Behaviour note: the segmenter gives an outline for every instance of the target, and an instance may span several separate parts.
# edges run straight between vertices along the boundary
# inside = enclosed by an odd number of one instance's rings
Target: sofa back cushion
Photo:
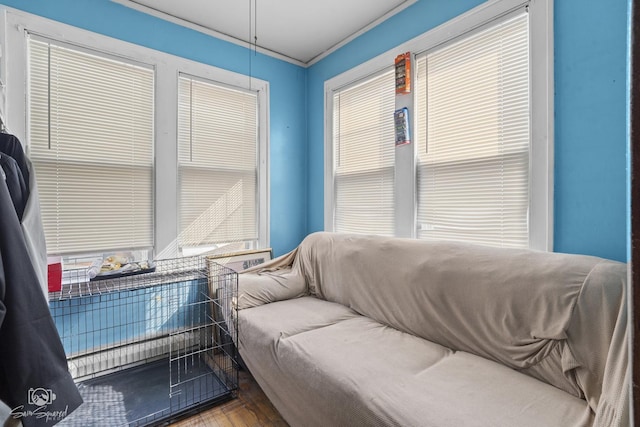
[[[606,358],[608,348],[602,348],[611,337],[596,340],[582,335],[603,330],[599,325],[573,327],[579,346],[573,351],[567,332],[582,289],[591,272],[597,269],[590,286],[603,291],[626,272],[625,264],[594,257],[524,250],[494,248],[462,243],[327,233],[316,233],[307,237],[298,248],[297,266],[305,277],[310,292],[323,299],[343,304],[364,315],[393,327],[456,350],[466,351],[498,362],[536,377],[582,398],[585,391],[574,370],[582,362],[572,353],[585,350],[586,343],[600,342],[595,358]],[[602,378],[602,371],[584,375]],[[597,322],[604,321],[602,317],[592,313]]]

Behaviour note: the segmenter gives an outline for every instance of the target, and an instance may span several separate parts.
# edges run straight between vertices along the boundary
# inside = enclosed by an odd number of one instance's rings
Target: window
[[[388,235],[394,235],[394,150],[393,146],[394,132],[393,122],[388,118],[393,116],[395,95],[393,69],[391,68],[378,75],[364,79],[337,90],[333,94],[333,115],[334,177],[334,231],[369,233]]]
[[[552,251],[553,232],[553,65],[552,0],[502,0],[485,3],[407,42],[325,82],[325,113],[328,118],[325,131],[325,230],[394,234],[399,237],[446,239],[506,247],[525,247]],[[372,122],[366,129],[378,129],[369,136],[354,128],[354,133],[364,134],[361,146],[370,150],[385,147],[385,175],[393,178],[392,184],[369,191],[363,184],[345,187],[340,172],[343,167],[345,123],[365,123],[370,116]],[[411,94],[392,95],[392,102],[384,94],[394,90],[393,78],[366,92],[357,108],[348,111],[336,101],[337,96],[364,85],[383,75],[398,54],[412,52],[414,86]],[[412,143],[394,147],[393,111],[405,107],[409,109]],[[387,106],[378,114],[366,109],[364,101],[368,96]],[[352,156],[363,164],[381,164],[364,157],[372,154],[364,150]],[[349,228],[342,226],[344,205],[360,216],[351,215]],[[390,202],[392,206],[373,203],[383,199]],[[390,218],[383,227],[377,227],[382,218]]]
[[[154,73],[151,68],[112,59],[33,37],[28,40],[29,61],[28,102],[30,144],[29,153],[35,167],[48,252],[58,254],[84,253],[124,249],[150,248],[153,244],[153,131]]]
[[[464,37],[460,40],[418,56],[416,77],[417,159],[417,237],[422,238],[434,238],[473,242],[505,247],[529,247],[528,235],[530,122],[530,100],[528,15],[524,13],[505,22],[493,24],[487,29]]]
[[[111,38],[23,12],[7,8],[0,23],[5,35],[1,40],[0,71],[6,79],[0,98],[13,132],[26,146],[26,150],[35,166],[49,254],[62,254],[68,268],[90,262],[97,256],[120,251],[132,252],[134,259],[164,259],[193,254],[222,246],[225,252],[269,247],[269,82]]]
[[[178,136],[179,180],[179,244],[181,248],[209,247],[234,242],[258,242],[258,97],[256,92],[227,87],[213,82],[202,81],[186,76],[180,76],[179,81]]]

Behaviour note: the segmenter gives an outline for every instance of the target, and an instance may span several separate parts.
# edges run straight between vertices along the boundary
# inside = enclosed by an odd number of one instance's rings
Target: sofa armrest
[[[568,343],[574,360],[569,367],[575,366],[576,378],[584,392],[585,398],[595,414],[594,427],[616,427],[629,425],[629,376],[628,343],[629,331],[627,319],[627,264],[604,260],[593,268],[586,279],[573,311],[572,318],[567,331]]]
[[[278,301],[296,298],[307,295],[308,291],[307,285],[304,277],[290,268],[286,268],[273,271],[267,270],[240,273],[238,277],[238,297],[234,304],[234,308],[239,310],[258,306]]]

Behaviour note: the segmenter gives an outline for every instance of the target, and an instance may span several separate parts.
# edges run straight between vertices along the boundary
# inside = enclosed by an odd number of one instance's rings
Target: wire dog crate
[[[120,425],[137,426],[162,424],[200,408],[237,396],[238,384],[237,353],[232,339],[237,335],[237,321],[229,315],[232,300],[237,294],[237,272],[201,257],[188,257],[155,262],[155,271],[142,274],[87,281],[83,271],[71,272],[60,292],[50,293],[50,309],[66,352],[69,369],[85,402],[58,425],[66,426],[115,426]]]

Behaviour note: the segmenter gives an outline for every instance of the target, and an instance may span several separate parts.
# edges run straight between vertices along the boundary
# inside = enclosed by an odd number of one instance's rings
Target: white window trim
[[[530,20],[531,108],[531,130],[532,134],[530,160],[531,164],[529,222],[530,249],[553,251],[553,186],[554,154],[553,43],[553,0],[491,0],[443,24],[337,76],[326,81],[324,86],[325,96],[324,102],[325,120],[324,210],[325,230],[333,232],[334,168],[333,161],[332,100],[333,92],[344,86],[373,74],[393,63],[396,56],[407,51],[417,54],[431,49],[521,8],[528,7]],[[415,237],[415,143],[396,148],[396,232],[398,237]],[[396,96],[396,108],[409,107],[414,126],[413,104],[413,94]],[[414,168],[407,168],[406,164],[412,164]]]
[[[7,7],[0,7],[0,34],[4,35],[0,51],[0,108],[12,134],[16,135],[23,143],[28,144],[26,91],[27,85],[27,31],[45,38],[121,58],[126,61],[152,66],[155,70],[154,141],[155,164],[154,245],[156,258],[169,258],[178,256],[177,237],[178,232],[177,159],[178,75],[184,73],[226,85],[257,91],[259,106],[259,148],[259,186],[260,198],[258,218],[259,236],[258,243],[260,247],[269,247],[269,199],[269,82],[194,61],[95,33]]]

